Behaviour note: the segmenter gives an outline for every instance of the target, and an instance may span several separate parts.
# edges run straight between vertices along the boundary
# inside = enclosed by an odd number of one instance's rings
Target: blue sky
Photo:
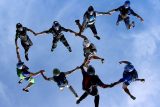
[[[131,19],[136,21],[136,27],[130,31],[126,30],[124,25],[122,22],[118,28],[115,24],[117,19],[118,13],[114,13],[112,16],[103,16],[97,17],[97,21],[96,24],[98,32],[102,39],[99,41],[94,38],[89,28],[84,33],[97,47],[99,55],[105,58],[105,62],[103,65],[98,61],[92,61],[92,64],[95,68],[97,73],[104,83],[109,83],[114,82],[122,76],[123,66],[118,64],[118,61],[123,60],[127,60],[132,61],[139,73],[139,77],[142,77],[146,79],[145,84],[136,82],[130,85],[129,88],[133,94],[138,98],[134,101],[133,101],[123,92],[121,84],[111,89],[103,89],[99,88],[100,97],[100,107],[141,107],[145,105],[145,107],[159,107],[160,91],[160,77],[159,72],[160,64],[159,60],[160,56],[160,23],[159,19],[160,15],[160,0],[143,0],[139,1],[135,0],[131,0],[131,7],[144,18],[144,23],[142,23],[137,19],[133,17]],[[76,100],[67,88],[62,93],[54,83],[45,81],[40,76],[36,78],[36,84],[31,88],[30,93],[26,93],[22,92],[22,88],[28,83],[26,82],[21,85],[16,84],[19,80],[16,74],[16,65],[17,61],[16,56],[14,40],[15,36],[15,26],[17,22],[21,22],[27,27],[32,29],[36,32],[42,31],[50,28],[54,20],[58,20],[64,27],[74,29],[72,30],[78,31],[78,29],[74,22],[75,19],[80,19],[82,22],[82,17],[89,5],[93,5],[97,11],[107,11],[117,7],[123,4],[124,0],[117,0],[115,1],[109,0],[39,0],[1,0],[0,3],[0,41],[1,39],[0,46],[1,53],[0,62],[0,70],[1,68],[0,77],[0,107],[36,107],[34,106],[43,107],[77,107],[75,106],[84,107],[94,107],[94,102],[93,97],[89,96],[78,105],[75,104]],[[62,43],[58,43],[56,50],[52,53],[50,51],[52,39],[52,35],[44,35],[36,37],[29,33],[29,35],[34,44],[29,53],[30,61],[25,63],[30,67],[31,71],[35,72],[41,69],[46,69],[46,76],[52,76],[52,69],[57,67],[64,71],[70,70],[81,64],[83,60],[82,39],[73,36],[73,34],[65,33],[67,39],[72,48],[73,52],[69,53]],[[68,77],[69,82],[75,89],[80,96],[83,93],[81,84],[82,80],[82,74],[78,71]],[[23,48],[20,46],[22,59],[24,60]]]

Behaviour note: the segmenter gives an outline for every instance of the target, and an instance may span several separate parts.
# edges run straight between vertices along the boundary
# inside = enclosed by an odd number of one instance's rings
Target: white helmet
[[[88,41],[87,39],[83,41],[83,46],[85,47],[89,47],[91,43],[90,44],[89,39]]]

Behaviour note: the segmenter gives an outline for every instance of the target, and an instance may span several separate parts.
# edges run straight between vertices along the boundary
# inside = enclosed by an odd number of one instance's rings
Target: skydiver
[[[65,37],[63,33],[62,34],[63,30],[65,32],[76,33],[70,29],[67,29],[61,26],[58,21],[54,21],[52,26],[49,30],[43,31],[39,33],[36,33],[36,35],[43,34],[44,33],[48,33],[46,34],[51,33],[53,36],[53,38],[51,51],[52,53],[57,46],[57,42],[60,41],[64,44],[65,48],[66,46],[70,53],[71,51],[72,53],[72,50]]]
[[[27,34],[27,30],[28,31],[34,34],[35,36],[36,34],[36,33],[30,29],[26,28],[28,27],[23,27],[21,23],[17,23],[16,26],[17,31],[16,29],[16,31],[15,42],[17,54],[19,54],[18,49],[19,49],[17,41],[19,37],[21,41],[21,44],[23,47],[25,51],[25,57],[27,61],[29,60],[28,56],[28,52],[30,48],[33,44],[31,40]]]
[[[34,84],[35,84],[35,81],[34,76],[36,76],[42,73],[43,72],[45,71],[41,70],[38,72],[34,73],[29,71],[29,68],[23,63],[25,62],[18,62],[17,65],[17,74],[20,79],[20,81],[18,83],[20,84],[25,80],[29,82],[29,83],[24,89],[23,87],[23,91],[28,92],[29,92],[29,88]]]
[[[120,13],[117,20],[116,24],[118,27],[119,23],[119,22],[124,21],[125,24],[127,29],[132,29],[130,28],[135,27],[135,23],[133,20],[130,24],[130,15],[133,14],[131,15],[135,16],[141,20],[142,23],[144,21],[143,18],[133,11],[130,6],[130,1],[128,0],[126,1],[125,1],[124,5],[121,6],[116,9],[114,9],[108,12],[108,13],[113,14],[111,13],[119,11]]]
[[[122,64],[122,63],[126,64],[124,68],[123,76],[124,77],[119,80],[119,81],[112,83],[112,86],[114,86],[123,82],[123,87],[122,87],[127,94],[134,100],[137,98],[131,94],[128,88],[128,87],[130,84],[131,83],[135,81],[139,81],[143,82],[146,80],[144,79],[140,79],[138,78],[138,74],[136,70],[132,64],[131,62],[127,61],[121,61],[118,63]]]
[[[102,58],[96,55],[97,51],[97,50],[94,44],[89,42],[89,40],[85,39],[83,42],[83,49],[85,58],[84,62],[84,66],[88,66],[88,65],[92,58],[93,59],[97,59],[101,60],[102,63],[104,63],[104,58]]]
[[[86,72],[83,66],[84,64],[81,66],[80,67],[83,77],[82,86],[84,91],[85,91],[82,96],[78,99],[76,103],[78,104],[89,95],[93,96],[95,97],[94,101],[95,105],[95,107],[98,107],[99,105],[99,99],[100,97],[98,91],[98,86],[102,87],[103,88],[110,88],[111,86],[112,85],[105,84],[102,82],[98,76],[98,75],[95,74],[95,71],[94,66],[93,68],[90,64],[88,67]]]
[[[96,26],[95,28],[96,17],[99,16],[104,15],[108,15],[111,13],[102,12],[98,12],[94,10],[93,6],[89,6],[88,10],[86,11],[83,17],[83,22],[81,26],[80,21],[81,20],[75,20],[75,21],[78,26],[80,30],[78,34],[76,35],[81,35],[81,34],[85,29],[89,27],[92,31],[94,35],[94,37],[98,39],[99,41],[100,39],[100,38],[97,33]]]
[[[70,86],[66,77],[72,73],[77,69],[78,69],[78,67],[70,71],[65,72],[61,72],[58,68],[55,68],[53,71],[53,77],[51,77],[49,78],[44,75],[42,71],[42,76],[43,76],[45,80],[52,81],[56,82],[60,90],[62,90],[66,87],[70,89],[69,90],[73,93],[77,100],[78,96],[78,95],[75,91],[71,85]]]

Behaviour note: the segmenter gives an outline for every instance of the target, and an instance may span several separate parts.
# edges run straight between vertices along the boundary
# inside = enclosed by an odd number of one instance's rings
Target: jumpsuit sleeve
[[[62,31],[68,32],[70,30],[63,27],[61,27]]]
[[[110,86],[108,85],[103,83],[97,75],[96,79],[97,77],[97,85],[103,88],[106,88]]]
[[[134,16],[140,16],[136,13],[131,9],[130,8],[130,13]]]
[[[51,28],[48,30],[44,31],[44,33],[51,33],[52,28]]]
[[[107,14],[106,12],[97,12],[96,10],[96,16],[108,15]]]

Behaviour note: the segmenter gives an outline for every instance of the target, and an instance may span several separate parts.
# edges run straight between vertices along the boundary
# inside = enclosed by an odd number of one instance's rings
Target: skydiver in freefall
[[[121,6],[108,12],[109,13],[111,14],[115,12],[119,11],[120,13],[117,20],[116,25],[118,26],[121,21],[124,21],[125,24],[127,29],[132,29],[130,28],[135,27],[135,23],[133,20],[131,23],[130,19],[130,15],[132,15],[138,18],[143,22],[144,21],[142,17],[133,11],[130,6],[130,1],[128,0],[126,1],[125,1],[124,5]]]
[[[28,52],[30,48],[33,44],[31,40],[27,34],[28,31],[34,34],[35,36],[36,34],[33,30],[26,28],[28,27],[22,27],[24,26],[20,23],[17,23],[16,26],[17,31],[16,29],[15,42],[17,55],[17,57],[19,53],[19,49],[17,41],[19,37],[20,38],[22,47],[24,48],[25,52],[25,57],[27,61],[29,60],[28,56]]]
[[[100,40],[100,36],[99,38],[95,25],[96,19],[97,16],[106,15],[110,15],[110,13],[104,12],[98,12],[94,10],[93,6],[89,6],[87,11],[85,13],[83,17],[83,22],[81,26],[80,21],[81,20],[75,20],[75,21],[78,26],[80,30],[78,34],[77,32],[77,35],[81,35],[81,34],[86,28],[90,28],[92,31],[94,35],[94,37],[98,39],[99,40]]]
[[[68,76],[76,70],[78,69],[78,67],[74,69],[66,72],[62,72],[57,68],[53,69],[53,76],[48,78],[49,77],[46,77],[43,73],[42,71],[42,76],[43,76],[45,80],[52,81],[56,82],[60,90],[62,90],[66,87],[69,88],[69,89],[73,94],[76,98],[77,99],[78,99],[78,95],[71,85],[69,84],[67,78],[66,77]]]
[[[131,83],[135,81],[139,81],[143,82],[146,80],[144,79],[140,79],[138,78],[138,74],[136,70],[132,64],[131,62],[127,61],[121,61],[118,63],[123,64],[123,63],[126,64],[124,68],[123,77],[124,78],[122,78],[116,82],[112,83],[112,87],[121,83],[123,83],[123,87],[122,87],[125,92],[134,100],[137,98],[131,94],[128,88],[128,87],[130,84]]]

